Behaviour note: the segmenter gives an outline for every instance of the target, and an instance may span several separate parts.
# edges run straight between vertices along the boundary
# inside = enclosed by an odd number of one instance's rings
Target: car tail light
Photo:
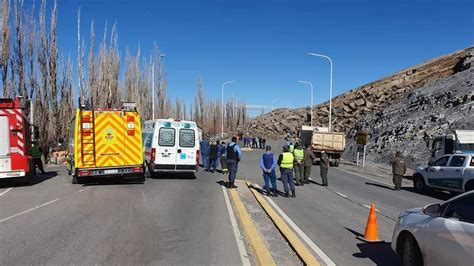
[[[127,134],[130,136],[134,136],[135,134],[135,130],[133,129],[129,130],[131,129],[127,130]]]
[[[92,132],[92,130],[90,129],[84,129],[82,133],[83,136],[90,136]]]
[[[80,170],[78,173],[79,176],[85,176],[90,175],[91,171],[89,170]]]
[[[155,161],[156,155],[156,150],[157,149],[153,148],[151,150],[151,160],[149,161],[154,162]]]
[[[200,159],[200,152],[201,151],[197,150],[196,155],[196,163],[198,166]]]
[[[142,173],[143,171],[142,167],[134,167],[132,170],[133,173]]]

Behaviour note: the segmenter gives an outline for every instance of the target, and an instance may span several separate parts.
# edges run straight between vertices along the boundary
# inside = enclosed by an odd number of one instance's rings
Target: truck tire
[[[72,175],[72,184],[78,184],[77,176],[76,175]]]
[[[337,158],[334,163],[334,167],[338,167],[340,162],[339,158],[338,160]]]
[[[417,175],[413,177],[413,182],[414,188],[416,192],[421,194],[425,194],[427,191],[428,190],[424,181],[423,177]]]

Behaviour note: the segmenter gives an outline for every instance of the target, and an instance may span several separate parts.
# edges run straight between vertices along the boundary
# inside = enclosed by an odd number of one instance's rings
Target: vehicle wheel
[[[418,176],[417,175],[414,179],[414,188],[417,193],[421,193],[422,194],[426,193],[427,189],[426,185],[422,177]]]
[[[151,172],[150,173],[149,164],[147,163],[145,163],[144,176],[146,178],[152,178],[153,176]]]
[[[465,188],[465,192],[474,190],[474,181],[470,181],[466,184]]]
[[[334,167],[338,167],[340,162],[340,161],[341,160],[337,159],[334,164]]]
[[[422,256],[417,243],[415,239],[411,235],[407,235],[404,240],[403,251],[403,265],[408,266],[414,266],[423,265],[422,260]]]
[[[72,178],[72,184],[78,184],[78,180],[76,175],[73,175]]]
[[[23,178],[22,182],[23,180],[23,184],[28,185],[30,184],[32,180],[32,176],[31,175],[27,175]]]

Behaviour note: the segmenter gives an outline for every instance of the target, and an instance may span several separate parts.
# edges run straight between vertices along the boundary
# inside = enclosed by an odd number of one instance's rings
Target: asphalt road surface
[[[145,264],[240,265],[242,262],[219,180],[225,179],[222,174],[199,171],[196,179],[169,178],[159,179],[147,179],[145,184],[128,184],[112,183],[88,185],[73,185],[62,166],[48,167],[48,176],[38,177],[30,186],[12,186],[3,182],[0,187],[0,265],[50,264]],[[313,166],[312,178],[316,183],[297,188],[297,198],[279,197],[273,200],[337,265],[400,265],[400,260],[390,248],[391,235],[398,215],[403,210],[441,201],[448,196],[441,193],[428,196],[416,194],[409,188],[394,192],[386,181],[370,179],[334,168],[329,170],[329,188],[319,186],[319,167]],[[258,160],[262,150],[244,152],[244,160],[240,163],[238,177],[262,185],[263,181],[258,165]],[[382,244],[365,244],[355,237],[363,234],[369,210],[366,206],[376,203],[380,238],[389,242]],[[282,185],[279,181],[279,188],[282,192]]]

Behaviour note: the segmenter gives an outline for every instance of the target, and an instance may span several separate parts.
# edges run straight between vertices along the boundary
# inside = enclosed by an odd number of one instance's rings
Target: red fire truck
[[[12,99],[0,98],[0,179],[10,178],[19,179],[25,182],[30,182],[32,176],[35,171],[31,154],[31,127],[29,122],[24,113],[24,108],[21,104],[21,98]]]

